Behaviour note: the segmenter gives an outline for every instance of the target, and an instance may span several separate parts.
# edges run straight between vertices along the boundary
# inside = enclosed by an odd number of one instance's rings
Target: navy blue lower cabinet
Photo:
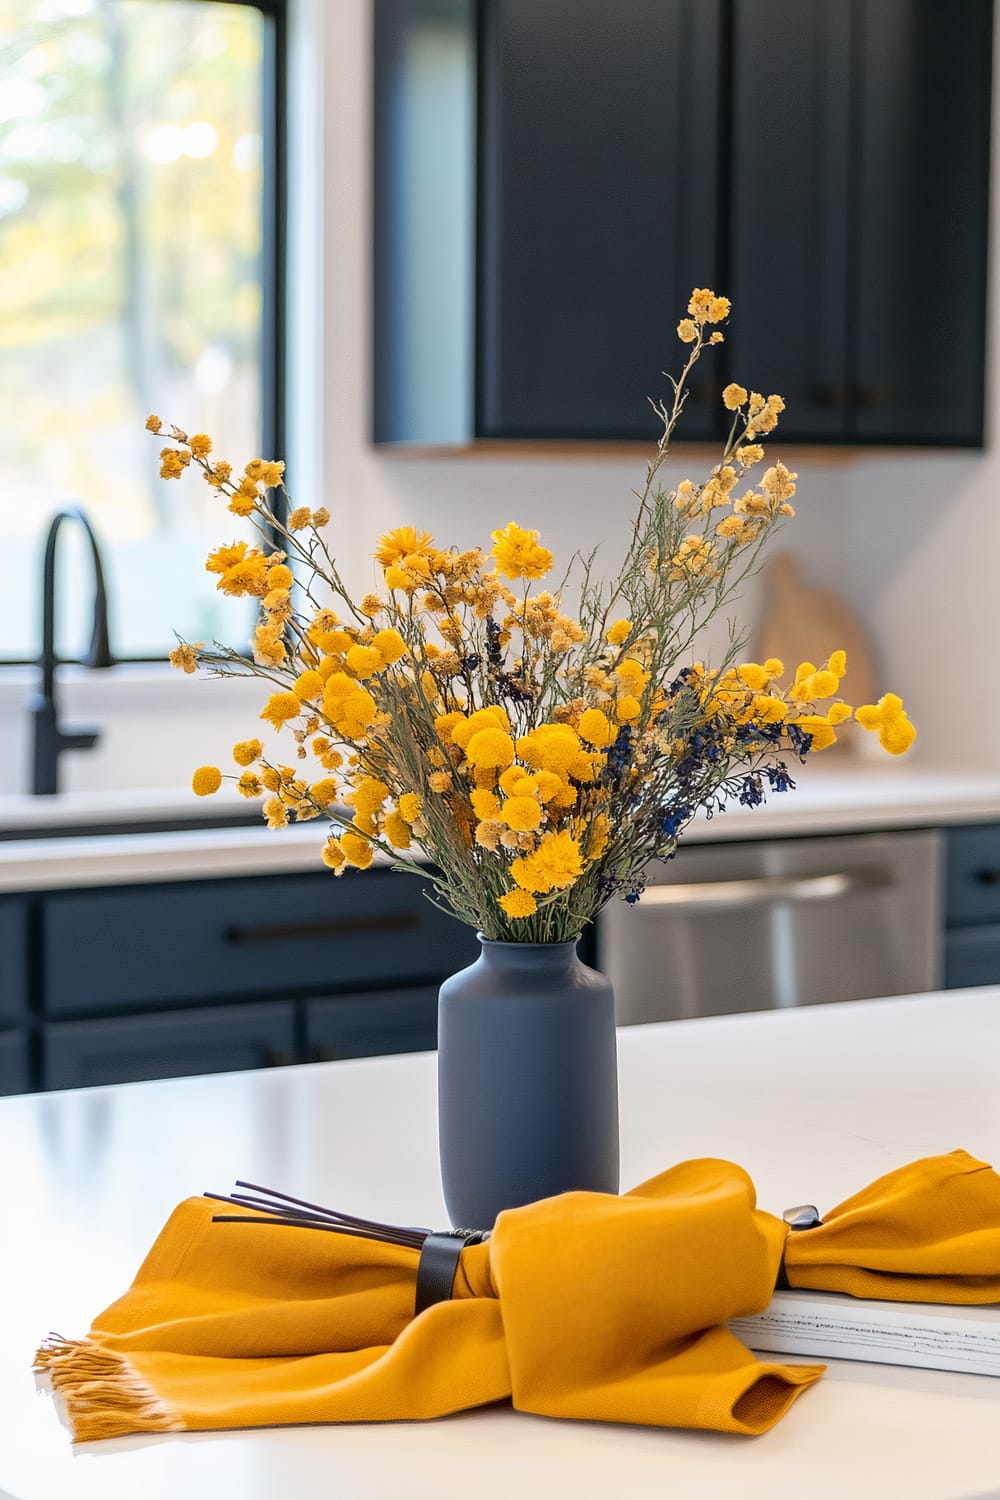
[[[278,1002],[217,1007],[144,1016],[51,1023],[44,1027],[43,1085],[47,1090],[223,1072],[289,1064],[296,1061],[295,1013],[292,1003]]]
[[[324,995],[332,989],[422,983],[464,966],[479,952],[475,936],[425,898],[422,881],[390,871],[369,871],[336,881],[323,869],[314,875],[238,879],[51,893],[42,904],[43,1008],[52,1017],[123,1014],[164,1006],[305,991]]]
[[[28,904],[23,898],[0,898],[0,1025],[21,1019],[28,1009],[27,942]]]
[[[945,987],[949,988],[1000,984],[1000,924],[992,924],[981,927],[972,927],[947,931],[945,942]]]
[[[26,1035],[20,1031],[0,1032],[0,1095],[7,1095],[25,1092],[29,1089],[28,1053]]]
[[[340,997],[309,1001],[306,1006],[307,1054],[310,1061],[323,1061],[436,1049],[437,1042],[437,1009],[438,987],[434,985],[400,990],[382,990],[368,994],[346,994]]]

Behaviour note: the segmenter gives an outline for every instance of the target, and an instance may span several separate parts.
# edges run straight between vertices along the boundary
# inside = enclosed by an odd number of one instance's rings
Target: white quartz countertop
[[[35,1343],[51,1328],[72,1337],[125,1288],[175,1202],[207,1188],[226,1189],[237,1175],[385,1221],[445,1224],[437,1173],[434,1055],[426,1054],[0,1100],[0,1157],[5,1169],[4,1228],[0,1240],[0,1495],[25,1500],[208,1500],[223,1494],[253,1500],[319,1495],[345,1500],[440,1500],[444,1496],[651,1500],[754,1500],[801,1493],[813,1500],[971,1500],[1000,1494],[1000,1379],[837,1361],[771,1432],[760,1439],[534,1418],[500,1407],[427,1423],[307,1427],[120,1439],[73,1449],[51,1398],[37,1393],[30,1366]],[[680,1159],[707,1155],[734,1159],[751,1172],[762,1206],[779,1213],[791,1203],[816,1202],[821,1213],[884,1172],[915,1158],[963,1147],[987,1161],[1000,1162],[1000,988],[634,1027],[620,1033],[622,1185],[634,1185]]]
[[[198,828],[180,832],[87,832],[87,828],[243,811],[248,805],[236,797],[199,799],[182,790],[0,799],[0,829],[17,830],[17,837],[0,842],[0,892],[316,870],[325,826],[322,820],[276,832],[261,827]],[[752,810],[735,805],[710,820],[699,815],[685,835],[685,843],[696,843],[1000,821],[1000,773],[926,768],[895,761],[878,763],[814,764],[797,769],[795,791],[769,795],[766,805]],[[42,830],[70,826],[76,829],[69,837],[40,836]]]

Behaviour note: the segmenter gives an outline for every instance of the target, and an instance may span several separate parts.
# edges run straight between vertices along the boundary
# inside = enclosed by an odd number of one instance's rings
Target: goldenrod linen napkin
[[[1000,1176],[987,1164],[958,1149],[945,1155],[919,1160],[885,1175],[826,1214],[818,1228],[791,1233],[785,1253],[786,1274],[791,1288],[833,1291],[869,1299],[960,1304],[1000,1303]]]
[[[760,1312],[771,1298],[787,1226],[756,1208],[753,1184],[740,1167],[708,1159],[682,1164],[622,1197],[576,1192],[503,1213],[488,1242],[463,1249],[452,1299],[412,1317],[418,1253],[411,1249],[299,1227],[211,1222],[219,1205],[199,1197],[177,1207],[125,1295],[97,1318],[86,1341],[50,1339],[37,1358],[64,1397],[76,1440],[141,1431],[197,1430],[296,1423],[427,1418],[510,1398],[519,1410],[548,1415],[757,1433],[770,1428],[823,1368],[758,1362],[723,1325],[728,1318]]]

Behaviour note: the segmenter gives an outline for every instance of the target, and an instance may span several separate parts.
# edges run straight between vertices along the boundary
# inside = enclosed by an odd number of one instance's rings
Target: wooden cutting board
[[[755,634],[755,659],[762,662],[769,657],[778,657],[786,666],[784,686],[794,679],[795,667],[804,660],[821,666],[835,650],[844,649],[848,661],[842,692],[845,700],[855,706],[876,701],[871,647],[856,613],[836,594],[826,589],[812,587],[803,579],[797,559],[790,553],[780,553],[770,560],[763,573],[764,610]],[[852,723],[838,729],[838,742],[823,755],[855,752],[859,735]]]

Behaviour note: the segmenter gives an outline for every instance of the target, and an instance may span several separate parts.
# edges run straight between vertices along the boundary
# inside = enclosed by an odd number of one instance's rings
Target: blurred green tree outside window
[[[81,502],[97,528],[110,576],[112,647],[118,658],[164,657],[176,631],[188,638],[244,643],[250,620],[212,591],[203,563],[208,548],[238,536],[242,524],[227,514],[218,494],[189,471],[179,483],[158,479],[160,440],[143,431],[147,413],[212,436],[217,454],[239,464],[262,453],[263,286],[265,17],[255,6],[210,0],[0,0],[0,518],[9,556],[19,561],[6,572],[0,659],[29,661],[39,653],[40,544],[50,515],[67,499]],[[72,658],[84,647],[90,584],[66,530],[60,539],[59,651]]]

